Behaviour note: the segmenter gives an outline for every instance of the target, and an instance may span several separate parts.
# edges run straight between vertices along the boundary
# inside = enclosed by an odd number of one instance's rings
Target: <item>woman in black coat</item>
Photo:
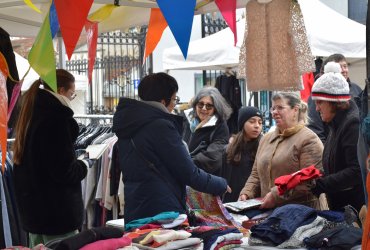
[[[34,82],[23,98],[22,106],[16,128],[16,136],[14,144],[14,179],[15,191],[23,228],[30,236],[30,247],[58,238],[65,237],[75,233],[83,223],[83,207],[81,187],[81,181],[87,174],[87,162],[76,159],[73,145],[78,135],[78,126],[73,117],[73,112],[68,103],[75,97],[75,87],[73,74],[59,68],[57,72],[57,93],[53,92],[46,82],[40,79]],[[42,83],[44,88],[39,88]]]
[[[193,111],[192,113],[193,117],[189,118],[192,135],[188,144],[190,153],[193,160],[196,165],[207,172],[213,174],[220,175],[220,173],[222,162],[222,153],[225,146],[227,145],[229,137],[229,130],[226,121],[230,117],[232,110],[225,99],[221,95],[217,88],[211,87],[206,87],[201,89],[192,102]]]
[[[240,192],[244,186],[251,172],[261,136],[262,128],[262,114],[259,109],[252,107],[244,107],[239,109],[238,118],[238,129],[239,131],[236,135],[232,136],[232,139],[226,148],[223,154],[221,176],[227,180],[232,191],[231,193],[226,193],[223,200],[224,203],[229,202],[234,202],[238,200]]]
[[[315,102],[316,106],[316,110],[320,113],[321,119],[328,124],[330,131],[324,147],[323,158],[323,164],[325,176],[316,180],[311,190],[317,196],[322,193],[326,193],[330,210],[341,210],[345,205],[350,205],[359,211],[361,207],[365,204],[364,197],[364,192],[360,168],[357,156],[357,146],[359,131],[359,113],[355,102],[351,98],[348,84],[345,79],[341,74],[341,69],[339,64],[334,62],[329,62],[325,67],[324,74],[314,84],[312,90],[312,98]]]

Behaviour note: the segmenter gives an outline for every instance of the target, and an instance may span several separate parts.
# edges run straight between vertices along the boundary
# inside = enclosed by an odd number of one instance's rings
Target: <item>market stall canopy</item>
[[[22,0],[2,0],[0,3],[0,26],[8,32],[11,36],[20,37],[35,37],[40,29],[42,23],[50,5],[50,0],[32,0],[33,4],[39,9],[41,10],[41,14],[32,9]],[[157,8],[158,6],[155,0],[118,0],[120,6],[114,9],[114,10],[109,18],[99,24],[99,32],[105,32],[115,30],[125,30],[131,27],[147,24],[150,16],[150,8]],[[197,0],[196,8],[195,14],[219,11],[214,1],[204,0]],[[113,4],[115,0],[94,0],[90,13],[95,11],[106,4]],[[248,0],[237,0],[237,8],[245,7]]]
[[[344,55],[348,58],[366,58],[366,27],[344,16],[333,10],[318,0],[299,0],[304,20],[311,49],[314,56],[328,56],[334,53],[340,53]],[[244,19],[237,22],[237,31],[239,39],[237,45],[233,47],[233,34],[229,28],[227,28],[210,36],[194,41],[190,42],[187,59],[185,61],[178,47],[172,47],[164,50],[163,57],[163,67],[165,70],[182,69],[223,69],[237,66],[239,62],[239,51],[242,44],[242,38],[244,37],[245,25]]]
[[[16,60],[17,69],[20,77],[23,77],[29,68],[29,61],[17,53],[15,52],[14,52]],[[24,91],[28,90],[32,84],[35,80],[39,79],[39,75],[31,68],[29,72],[26,76],[23,82],[21,90]],[[87,91],[88,85],[88,83],[87,76],[75,74],[73,74],[75,78],[75,86],[76,90],[78,90]]]

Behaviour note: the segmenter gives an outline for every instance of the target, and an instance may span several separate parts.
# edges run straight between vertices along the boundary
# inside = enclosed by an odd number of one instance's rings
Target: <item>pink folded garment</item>
[[[119,248],[125,247],[131,245],[132,242],[131,239],[125,236],[124,236],[120,238],[115,238],[111,239],[101,240],[88,244],[81,248],[81,250],[94,250],[98,249],[111,250],[115,250]]]

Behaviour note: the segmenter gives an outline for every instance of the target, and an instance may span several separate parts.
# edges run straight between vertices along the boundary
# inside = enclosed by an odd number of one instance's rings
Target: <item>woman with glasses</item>
[[[230,117],[232,110],[217,88],[211,87],[206,87],[201,89],[192,102],[193,112],[193,117],[189,119],[190,121],[190,127],[192,134],[188,144],[190,153],[195,164],[200,168],[206,171],[206,172],[219,175],[222,164],[222,153],[224,148],[227,144],[229,139],[229,130],[226,121]]]
[[[221,195],[229,189],[226,182],[223,178],[211,175],[197,168],[191,159],[181,137],[183,117],[171,114],[173,110],[178,86],[176,79],[165,73],[161,72],[145,76],[141,81],[138,88],[139,101],[127,98],[121,98],[113,119],[113,130],[119,139],[117,143],[120,158],[119,162],[123,177],[125,202],[124,213],[125,224],[137,219],[155,216],[162,212],[173,211],[183,213],[187,212],[186,201],[186,186],[190,186],[198,191],[215,195]]]
[[[272,208],[290,203],[303,204],[318,209],[325,207],[325,201],[320,204],[319,199],[312,194],[297,190],[284,197],[278,195],[278,191],[274,183],[277,177],[294,173],[304,168],[314,165],[320,170],[322,170],[321,158],[322,158],[323,145],[317,135],[305,126],[307,119],[307,105],[301,101],[299,94],[292,92],[278,92],[272,96],[272,104],[271,111],[273,119],[276,121],[276,130],[268,133],[261,139],[257,152],[252,172],[240,194],[239,200],[244,200],[259,197],[265,197],[261,208]]]
[[[83,205],[81,187],[81,180],[86,177],[88,162],[76,159],[73,145],[77,138],[79,130],[78,124],[73,117],[73,111],[69,106],[75,89],[74,76],[65,70],[59,68],[56,72],[57,86],[57,93],[53,92],[47,83],[40,79],[34,82],[30,89],[23,95],[22,106],[16,126],[16,136],[13,151],[15,192],[23,228],[29,235],[29,246],[33,247],[40,243],[45,243],[56,238],[63,238],[77,233],[83,222]]]

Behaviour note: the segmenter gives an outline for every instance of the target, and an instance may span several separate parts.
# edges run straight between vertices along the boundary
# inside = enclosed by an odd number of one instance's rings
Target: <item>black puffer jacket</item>
[[[113,120],[113,130],[118,137],[119,161],[123,176],[125,201],[124,216],[127,223],[133,220],[157,215],[162,212],[170,211],[185,212],[185,200],[186,192],[185,187],[189,186],[199,191],[216,195],[221,195],[226,191],[227,185],[225,179],[208,174],[194,165],[181,138],[183,117],[164,112],[158,107],[127,98],[121,98]],[[150,168],[148,161],[153,163],[160,175]],[[132,145],[131,138],[135,143],[137,150]]]
[[[314,194],[326,193],[328,199],[330,210],[337,210],[348,204],[351,205],[359,211],[361,206],[365,204],[364,197],[364,192],[360,168],[357,156],[357,145],[359,133],[359,116],[358,109],[354,101],[350,99],[350,110],[337,111],[333,120],[328,124],[330,131],[324,148],[323,157],[323,164],[325,176],[317,180],[316,186],[313,190]]]
[[[189,151],[192,157],[195,164],[200,168],[211,174],[220,175],[222,164],[222,154],[225,146],[227,145],[229,137],[229,130],[226,122],[221,120],[217,120],[216,124],[212,126],[204,126],[196,130],[192,133],[191,138],[188,145],[189,147]]]
[[[63,234],[70,232],[77,229],[82,225],[83,219],[83,207],[81,187],[81,180],[87,175],[87,168],[84,162],[77,160],[75,154],[73,146],[78,134],[78,126],[73,117],[73,112],[70,108],[65,106],[55,97],[50,93],[44,90],[40,89],[36,97],[32,117],[26,137],[21,165],[14,165],[14,179],[16,198],[24,230],[31,233],[52,235]]]

